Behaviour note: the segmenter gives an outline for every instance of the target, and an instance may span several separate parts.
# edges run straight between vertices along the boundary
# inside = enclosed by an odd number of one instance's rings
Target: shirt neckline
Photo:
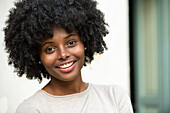
[[[89,83],[88,82],[88,87],[83,91],[79,93],[70,94],[66,95],[60,96],[53,95],[41,89],[41,90],[38,91],[46,95],[47,96],[54,98],[68,98],[79,97],[85,95],[89,92],[91,88],[91,84]]]

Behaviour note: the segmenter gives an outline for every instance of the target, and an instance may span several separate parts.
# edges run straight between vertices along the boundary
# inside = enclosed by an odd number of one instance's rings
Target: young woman
[[[29,79],[37,79],[40,83],[44,77],[45,78],[50,79],[50,82],[40,90],[20,104],[16,112],[19,113],[133,113],[129,96],[123,89],[118,86],[110,85],[96,85],[83,82],[81,75],[81,68],[93,60],[94,53],[103,53],[105,48],[107,49],[106,45],[103,39],[108,33],[102,12],[96,8],[96,1],[90,0],[22,0],[14,4],[17,6],[10,11],[9,19],[7,21],[7,26],[4,28],[6,49],[9,54],[9,64],[13,65],[19,77],[25,75]]]

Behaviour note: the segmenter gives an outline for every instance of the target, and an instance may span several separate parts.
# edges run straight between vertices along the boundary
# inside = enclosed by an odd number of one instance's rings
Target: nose
[[[70,55],[70,54],[67,50],[66,48],[62,47],[60,47],[58,54],[58,58],[59,60],[63,60],[67,59]]]

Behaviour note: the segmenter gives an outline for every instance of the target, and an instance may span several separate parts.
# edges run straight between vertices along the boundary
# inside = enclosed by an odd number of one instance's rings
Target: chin
[[[51,78],[56,80],[59,81],[67,82],[77,80],[75,79],[81,78],[81,71],[77,71],[76,69],[72,70],[72,71],[68,73],[64,73],[58,72],[60,73],[53,75],[55,74],[51,74]]]

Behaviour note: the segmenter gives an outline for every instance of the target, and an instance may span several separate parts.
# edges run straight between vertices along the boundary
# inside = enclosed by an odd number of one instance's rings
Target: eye
[[[76,45],[77,41],[73,40],[72,40],[68,42],[67,45],[68,47],[72,47]]]
[[[44,51],[49,54],[54,52],[55,51],[55,47],[49,47]]]

